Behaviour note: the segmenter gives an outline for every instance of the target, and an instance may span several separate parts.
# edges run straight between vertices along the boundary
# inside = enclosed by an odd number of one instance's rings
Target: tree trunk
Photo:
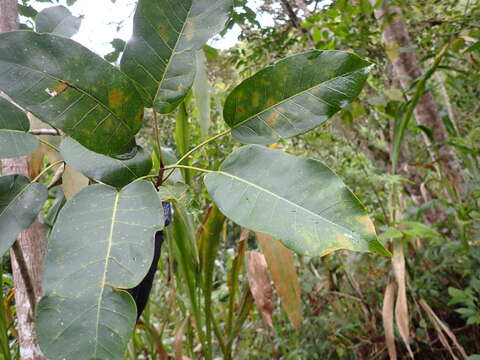
[[[410,50],[402,51],[402,49],[412,49],[413,46],[408,33],[401,9],[396,5],[390,4],[390,0],[383,0],[382,4],[375,11],[375,15],[381,26],[384,25],[384,21],[388,21],[383,31],[382,36],[389,58],[393,65],[395,74],[404,90],[409,89],[413,81],[419,78],[422,74],[421,68],[415,52]],[[425,126],[432,130],[434,143],[423,133],[423,139],[432,160],[435,164],[440,166],[448,180],[458,194],[458,185],[462,182],[461,167],[460,163],[452,147],[448,145],[449,137],[445,126],[441,118],[433,97],[431,93],[426,92],[419,101],[415,109],[414,113],[417,123]],[[370,0],[373,6],[378,0]]]
[[[26,266],[28,273],[23,275],[21,270],[26,271],[21,268],[13,250],[11,250],[11,257],[12,269],[15,287],[15,298],[21,360],[47,360],[42,354],[38,345],[34,324],[34,317],[29,298],[32,294],[28,292],[29,286],[33,287],[35,298],[38,299],[41,295],[41,275],[43,256],[46,243],[45,238],[41,224],[36,220],[29,228],[21,232],[17,239],[16,248],[17,255],[24,255],[19,261],[25,260]],[[14,30],[18,28],[18,17],[17,0],[0,0],[0,32],[4,32]],[[15,174],[21,174],[29,177],[29,169],[26,157],[8,159],[2,160],[2,175]]]

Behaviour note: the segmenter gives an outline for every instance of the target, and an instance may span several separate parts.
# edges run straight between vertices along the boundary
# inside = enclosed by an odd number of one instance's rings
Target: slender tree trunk
[[[408,33],[401,9],[396,5],[391,4],[391,0],[383,0],[382,4],[375,11],[375,16],[381,25],[384,25],[384,21],[387,21],[382,34],[383,41],[387,50],[387,53],[393,65],[394,71],[401,85],[404,90],[409,89],[412,83],[422,75],[420,64],[414,51],[403,51],[400,49],[413,49],[412,43]],[[449,137],[445,126],[441,118],[433,97],[431,93],[426,92],[420,100],[415,108],[414,115],[418,124],[424,125],[432,130],[434,143],[423,133],[424,142],[427,148],[432,161],[440,166],[448,180],[453,186],[458,194],[458,185],[463,181],[461,173],[461,165],[452,147],[448,145]],[[369,0],[374,5],[378,0]]]
[[[34,324],[34,317],[29,298],[32,298],[31,293],[33,286],[34,298],[38,299],[41,295],[41,273],[43,256],[46,243],[41,224],[37,221],[20,234],[17,239],[15,252],[21,257],[20,261],[25,260],[26,268],[21,268],[13,250],[11,251],[12,267],[15,289],[15,298],[21,360],[47,360],[42,354],[38,346]],[[0,32],[10,31],[18,28],[18,17],[17,0],[0,0]],[[29,177],[29,171],[28,162],[26,157],[8,159],[2,160],[2,175],[15,174],[21,174]],[[28,274],[22,274],[27,268]],[[23,281],[26,277],[27,281]]]
[[[312,15],[312,14],[308,8],[304,0],[295,0],[296,3],[299,8],[303,11],[305,16],[308,17]]]

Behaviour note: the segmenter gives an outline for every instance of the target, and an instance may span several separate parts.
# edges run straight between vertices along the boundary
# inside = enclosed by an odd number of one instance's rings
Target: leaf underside
[[[13,243],[20,232],[30,226],[36,218],[48,196],[48,191],[44,185],[37,183],[30,183],[29,179],[22,175],[10,175],[0,177],[0,256],[4,254]]]
[[[128,43],[121,61],[121,69],[138,83],[144,98],[146,107],[152,107],[160,113],[171,113],[184,98],[191,87],[195,76],[195,50],[200,49],[208,39],[222,29],[226,21],[231,5],[231,0],[169,0],[139,0],[134,17],[134,25],[133,36]]]
[[[74,41],[63,37],[26,31],[15,31],[0,34],[0,90],[8,95],[24,109],[30,112],[41,120],[63,131],[89,149],[100,153],[115,156],[130,153],[135,146],[134,136],[142,126],[143,112],[143,104],[137,91],[126,75],[98,56]]]
[[[82,19],[74,16],[71,13],[66,7],[60,5],[49,7],[39,12],[35,20],[35,28],[38,33],[48,33],[66,37],[71,37],[77,33],[80,27]]]
[[[244,81],[233,90],[227,98],[224,109],[224,118],[228,125],[233,128],[232,135],[238,140],[245,143],[268,144],[306,132],[320,125],[354,100],[359,94],[367,78],[371,64],[355,55],[344,51],[320,51],[314,50],[284,59],[264,69]]]
[[[137,285],[147,273],[153,259],[154,233],[163,228],[164,221],[163,208],[152,184],[146,181],[137,181],[118,191],[106,185],[92,185],[80,191],[63,207],[49,238],[43,281],[44,296],[38,304],[36,324],[40,346],[45,355],[50,359],[121,359],[126,345],[130,338],[135,324],[136,314],[135,304],[129,294],[119,289],[131,288]]]
[[[112,186],[121,187],[126,185],[138,178],[147,175],[150,171],[152,167],[152,162],[150,154],[142,148],[138,146],[135,156],[130,159],[124,160],[111,158],[88,150],[72,138],[65,138],[60,147],[60,151],[62,156],[66,162],[78,171],[91,178]]]
[[[319,161],[293,156],[277,150],[270,149],[255,145],[248,145],[237,150],[226,159],[219,171],[208,174],[205,178],[205,183],[210,194],[221,211],[232,220],[243,227],[259,232],[266,233],[280,240],[283,244],[297,253],[312,256],[322,256],[338,249],[346,249],[356,251],[368,251],[388,255],[388,251],[384,249],[377,239],[374,227],[364,208],[355,196],[334,173]]]

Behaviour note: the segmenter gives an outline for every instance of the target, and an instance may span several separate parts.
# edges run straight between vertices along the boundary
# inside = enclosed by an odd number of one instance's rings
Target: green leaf
[[[91,150],[113,156],[129,153],[135,146],[134,136],[142,126],[143,104],[137,91],[127,76],[113,66],[73,40],[49,34],[39,34],[28,31],[15,31],[0,34],[0,89],[12,98],[16,103],[43,121],[63,131]]]
[[[127,292],[120,290],[136,286],[146,274],[153,260],[154,240],[155,232],[162,229],[164,222],[163,207],[152,184],[146,181],[137,181],[118,191],[106,185],[91,185],[80,191],[62,209],[49,238],[43,281],[44,296],[38,304],[36,326],[39,342],[43,353],[50,359],[121,359],[134,328],[136,316],[135,302]]]
[[[406,228],[401,230],[403,233],[411,237],[430,238],[437,238],[441,236],[437,231],[422,223],[411,221],[402,221],[400,224],[404,225]]]
[[[478,41],[472,45],[468,48],[467,49],[465,52],[469,52],[480,51],[480,41]]]
[[[62,186],[57,186],[52,189],[52,192],[56,193],[55,194],[55,198],[48,212],[45,216],[44,221],[45,225],[49,226],[50,228],[53,227],[56,221],[60,211],[66,203],[66,199]]]
[[[171,0],[139,0],[135,14],[133,36],[128,43],[121,61],[121,69],[139,84],[144,91],[145,105],[154,109],[163,114],[172,112],[184,98],[191,87],[193,83],[195,72],[195,51],[201,48],[209,38],[222,29],[226,21],[231,5],[231,0],[179,0],[175,2]]]
[[[173,201],[183,203],[188,199],[188,193],[189,187],[183,183],[177,182],[172,184],[168,183],[164,183],[158,190],[158,195],[162,201]]]
[[[27,155],[34,151],[38,145],[38,141],[36,137],[28,133],[30,126],[29,121],[25,113],[6,100],[0,97],[0,159]]]
[[[47,8],[38,13],[35,20],[35,27],[37,32],[42,33],[47,33],[67,37],[71,37],[77,33],[80,27],[82,21],[82,17],[76,17],[65,7],[60,5]]]
[[[312,256],[322,256],[338,249],[347,249],[355,251],[368,251],[385,255],[390,255],[377,239],[374,226],[361,203],[333,172],[319,161],[293,156],[280,151],[254,145],[248,145],[237,150],[226,159],[219,171],[210,173],[204,178],[208,191],[222,212],[233,221],[248,229],[269,234],[297,253]]]
[[[152,162],[150,154],[142,148],[138,146],[135,156],[131,159],[123,160],[111,158],[88,150],[76,141],[70,138],[65,138],[60,147],[61,154],[67,163],[86,176],[112,186],[121,187],[126,185],[138,178],[149,174],[152,167]]]
[[[29,179],[22,175],[9,175],[0,177],[0,256],[4,254],[13,243],[20,232],[30,226],[34,221],[48,197],[48,192],[46,188],[43,184],[35,183],[31,183]]]
[[[228,125],[234,129],[232,133],[237,140],[247,143],[267,144],[275,142],[282,138],[288,138],[311,130],[324,122],[355,99],[360,92],[367,78],[371,64],[355,55],[350,53],[339,51],[318,51],[314,50],[286,58],[262,70],[253,76],[245,80],[232,91],[227,98],[224,109],[224,118]]]
[[[196,52],[196,74],[192,89],[195,100],[196,109],[198,114],[199,123],[202,135],[202,136],[207,137],[210,126],[210,87],[208,77],[206,70],[206,59],[203,49]]]
[[[393,227],[388,227],[385,232],[382,233],[379,237],[380,240],[383,241],[387,241],[391,239],[394,239],[403,238],[404,234],[397,229]]]

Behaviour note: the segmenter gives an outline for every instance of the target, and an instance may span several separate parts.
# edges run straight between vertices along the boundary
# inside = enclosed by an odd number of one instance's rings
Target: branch
[[[59,136],[60,134],[58,130],[56,129],[31,129],[29,132],[30,134],[35,135],[44,135]]]
[[[33,314],[35,313],[36,299],[33,283],[31,278],[27,264],[20,245],[19,245],[18,241],[15,241],[12,246],[12,249],[15,255],[16,260],[20,271],[30,305]]]

